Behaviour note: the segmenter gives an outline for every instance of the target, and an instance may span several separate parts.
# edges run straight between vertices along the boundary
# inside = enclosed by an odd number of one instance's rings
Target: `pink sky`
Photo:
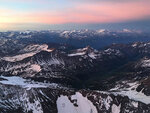
[[[135,20],[146,19],[150,17],[150,1],[148,0],[133,0],[126,2],[120,2],[124,0],[113,0],[108,0],[108,2],[105,2],[101,0],[93,2],[89,2],[85,0],[81,0],[84,2],[70,2],[72,3],[72,7],[66,6],[64,6],[63,11],[60,7],[58,8],[51,9],[47,8],[47,9],[40,7],[42,8],[35,9],[30,11],[25,9],[26,10],[18,10],[15,8],[4,7],[0,8],[0,23],[39,23],[54,24],[73,23],[108,23],[121,22]],[[18,0],[14,0],[15,3]],[[33,3],[33,1],[35,2],[36,1],[32,0]],[[10,0],[5,0],[8,1]]]

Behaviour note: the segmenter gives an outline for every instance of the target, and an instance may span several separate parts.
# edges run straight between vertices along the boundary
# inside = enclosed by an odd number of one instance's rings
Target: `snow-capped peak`
[[[132,31],[128,29],[123,29],[123,32],[131,33]]]
[[[67,55],[71,57],[72,56],[84,56],[84,55],[88,56],[93,59],[97,59],[96,58],[98,55],[99,54],[97,50],[94,49],[89,46],[86,47],[81,49],[78,49],[74,51],[70,54]]]
[[[107,30],[105,29],[101,29],[96,31],[99,33],[103,33]]]

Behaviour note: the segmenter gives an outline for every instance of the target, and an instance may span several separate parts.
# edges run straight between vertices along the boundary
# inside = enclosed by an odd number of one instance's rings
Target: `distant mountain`
[[[108,46],[112,45],[114,43],[118,44],[120,43],[129,44],[127,43],[140,42],[148,42],[150,39],[150,34],[139,31],[132,30],[126,29],[121,30],[123,31],[110,31],[105,29],[95,30],[90,30],[87,29],[83,30],[79,30],[61,31],[55,31],[51,30],[47,31],[33,31],[15,32],[1,32],[0,35],[0,39],[6,38],[9,39],[16,39],[19,41],[34,43],[46,43],[51,42],[49,43],[65,44],[79,48],[82,48],[89,45],[90,46],[96,49],[99,49]]]

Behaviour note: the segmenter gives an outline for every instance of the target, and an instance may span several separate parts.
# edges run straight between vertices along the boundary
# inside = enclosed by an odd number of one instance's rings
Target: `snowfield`
[[[96,108],[91,101],[90,101],[85,97],[83,97],[81,93],[77,92],[76,93],[76,94],[71,96],[71,100],[75,100],[74,101],[72,104],[71,101],[67,98],[69,97],[61,95],[57,100],[57,105],[58,113],[98,113]],[[75,103],[76,105],[76,106],[74,105]]]
[[[150,96],[146,96],[144,93],[135,91],[136,90],[131,90],[127,91],[124,91],[116,92],[113,94],[118,95],[127,96],[131,99],[137,101],[139,101],[146,104],[150,104]]]
[[[5,79],[4,80],[0,80],[0,84],[10,85],[19,86],[24,88],[28,90],[32,89],[33,88],[45,88],[49,87],[54,88],[59,87],[57,84],[53,83],[48,83],[36,82],[24,79],[20,77],[14,76],[9,77],[1,76],[0,77],[1,79]]]
[[[136,88],[140,85],[136,82],[132,83],[125,83],[127,84],[131,87],[127,88],[125,88],[121,89],[123,88],[119,89],[119,86],[115,86],[117,87],[111,89],[110,91],[115,95],[127,96],[128,98],[136,101],[139,101],[146,104],[150,104],[150,96],[146,96],[142,91],[142,90],[139,92],[136,91]],[[135,104],[134,102],[133,104],[136,108],[138,105],[138,103]]]

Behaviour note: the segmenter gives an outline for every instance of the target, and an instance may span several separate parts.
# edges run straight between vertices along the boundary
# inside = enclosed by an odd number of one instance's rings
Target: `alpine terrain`
[[[0,32],[0,113],[150,113],[150,34],[148,33],[127,30],[112,32],[104,29],[102,30],[83,30],[61,31],[54,31],[50,30],[46,31],[28,31],[20,32],[14,31],[4,32]]]

